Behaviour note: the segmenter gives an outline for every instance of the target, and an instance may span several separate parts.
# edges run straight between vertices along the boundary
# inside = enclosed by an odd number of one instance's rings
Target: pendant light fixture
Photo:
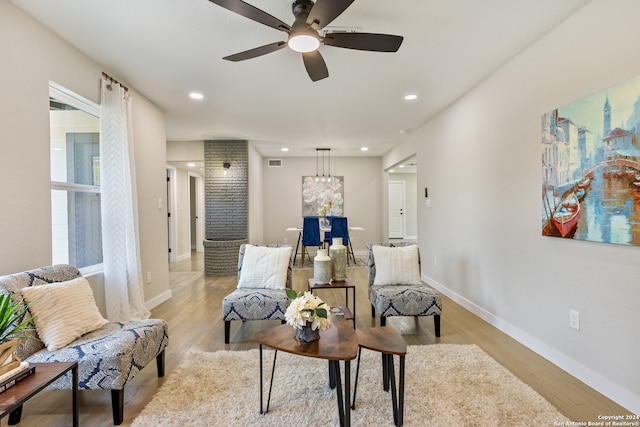
[[[322,181],[323,182],[331,182],[331,173],[330,152],[330,148],[316,148],[316,182]],[[322,177],[320,177],[319,172],[319,158],[320,154],[322,157]],[[325,157],[328,162],[328,175],[325,174]]]

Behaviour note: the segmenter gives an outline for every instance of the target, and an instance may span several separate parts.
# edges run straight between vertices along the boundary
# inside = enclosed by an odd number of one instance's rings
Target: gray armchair
[[[399,247],[404,247],[417,244],[408,242],[399,243],[367,243],[366,247],[367,251],[368,278],[369,288],[369,298],[372,305],[372,318],[378,311],[381,326],[385,326],[387,317],[396,316],[433,316],[435,336],[440,338],[440,317],[442,310],[442,304],[440,295],[437,291],[420,281],[415,284],[397,284],[375,285],[376,274],[378,273],[373,248],[374,246]],[[420,268],[420,260],[418,251],[418,271]]]

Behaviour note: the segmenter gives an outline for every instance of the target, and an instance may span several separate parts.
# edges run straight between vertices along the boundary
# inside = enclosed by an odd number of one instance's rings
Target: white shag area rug
[[[133,422],[132,426],[301,426],[339,426],[336,393],[328,385],[328,364],[326,360],[314,359],[278,352],[271,402],[268,415],[259,414],[259,350],[248,351],[189,352],[180,366],[171,373],[157,394]],[[568,420],[543,398],[475,345],[434,344],[408,347],[406,359],[404,426],[552,426]],[[393,426],[391,393],[382,391],[381,354],[363,349],[357,392],[356,409],[351,412],[352,426]],[[266,404],[273,351],[264,351],[264,404]],[[355,378],[356,360],[351,362],[352,392]],[[344,376],[343,362],[340,368]]]

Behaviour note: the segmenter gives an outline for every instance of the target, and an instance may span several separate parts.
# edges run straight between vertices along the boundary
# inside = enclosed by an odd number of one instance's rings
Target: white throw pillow
[[[417,245],[413,245],[401,247],[390,247],[377,245],[372,247],[376,269],[376,273],[373,285],[409,285],[420,284],[421,280],[419,266],[419,250]]]
[[[83,277],[79,277],[69,281],[21,288],[21,292],[25,301],[31,304],[29,308],[31,315],[35,317],[34,323],[39,337],[44,343],[49,351],[55,351],[65,346],[86,333],[94,331],[109,322],[103,318],[96,305],[92,290],[87,280]]]
[[[287,272],[292,251],[292,247],[281,247],[277,248],[271,247],[257,246],[246,244],[245,251],[238,284],[238,288],[286,289]]]

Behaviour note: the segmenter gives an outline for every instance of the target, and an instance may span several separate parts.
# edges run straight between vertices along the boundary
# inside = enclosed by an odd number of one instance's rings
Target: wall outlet
[[[146,280],[147,284],[150,284],[152,281],[152,275],[151,271],[148,271],[146,275]]]
[[[284,244],[287,244],[288,242],[288,240],[285,236],[284,240]]]
[[[575,310],[570,309],[569,312],[569,323],[570,327],[576,329],[576,330],[580,330],[580,325],[579,312]]]
[[[437,269],[438,265],[438,261],[436,256],[434,256],[433,261],[434,268],[435,266]]]

